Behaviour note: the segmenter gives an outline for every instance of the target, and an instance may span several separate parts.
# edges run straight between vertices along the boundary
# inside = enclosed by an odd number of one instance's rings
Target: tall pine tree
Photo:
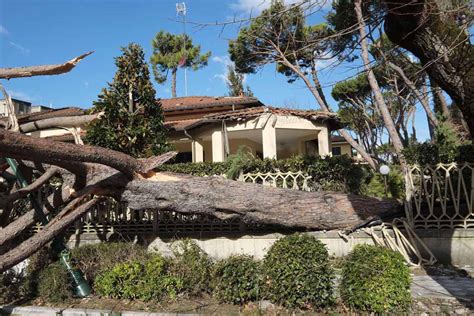
[[[229,91],[228,95],[231,96],[244,96],[253,97],[253,93],[248,85],[247,85],[244,90],[244,74],[239,73],[235,71],[235,66],[231,65],[228,65],[228,70],[226,80]]]
[[[137,44],[132,43],[120,50],[124,53],[115,59],[115,63],[118,68],[112,83],[108,83],[108,88],[102,90],[94,104],[93,112],[103,111],[105,115],[88,126],[86,140],[90,144],[120,151],[135,157],[145,157],[162,153],[168,150],[169,146],[166,139],[166,130],[163,124],[164,115],[161,106],[155,99],[155,91],[150,80],[148,65],[145,61],[142,47]]]

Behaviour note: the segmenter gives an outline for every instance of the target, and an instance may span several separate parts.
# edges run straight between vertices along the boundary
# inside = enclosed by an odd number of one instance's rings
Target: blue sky
[[[182,33],[183,25],[176,21],[175,0],[0,0],[0,67],[6,67],[60,63],[91,50],[96,52],[85,59],[70,73],[63,75],[11,80],[3,84],[14,97],[57,108],[67,106],[91,107],[99,92],[112,79],[115,72],[114,57],[120,55],[120,48],[131,42],[139,43],[144,49],[148,60],[151,53],[151,40],[158,31],[163,30],[173,33]],[[227,88],[222,78],[228,59],[228,40],[237,37],[238,25],[231,25],[223,29],[215,26],[200,28],[188,24],[187,31],[204,52],[211,51],[212,55],[208,66],[196,72],[188,71],[188,95],[200,95],[221,96],[227,94]],[[313,109],[317,107],[313,98],[301,82],[287,83],[285,77],[277,73],[272,64],[257,73],[247,76],[246,81],[256,96],[268,105]],[[225,21],[237,17],[247,17],[249,13],[256,14],[268,4],[270,0],[187,0],[188,21],[201,22]],[[323,71],[320,75],[324,88],[333,108],[338,107],[330,97],[331,85],[353,74],[358,70],[348,65],[342,65],[335,69]],[[418,133],[423,139],[428,135],[423,112],[418,115]],[[158,97],[166,98],[171,96],[169,86],[155,84]],[[183,71],[178,74],[178,96],[184,96]],[[320,23],[325,12],[311,16],[309,23]]]

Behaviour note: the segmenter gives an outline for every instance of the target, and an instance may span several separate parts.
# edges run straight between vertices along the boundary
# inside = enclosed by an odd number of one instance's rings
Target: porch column
[[[322,156],[320,157],[331,155],[330,148],[330,139],[329,132],[327,128],[328,127],[322,127],[318,134],[318,144],[319,156]]]
[[[220,131],[214,131],[212,134],[212,161],[215,162],[220,162],[224,161],[224,155],[225,157],[224,148],[224,144],[223,135],[222,131],[218,130]]]
[[[203,162],[204,160],[204,155],[203,146],[199,141],[195,140],[193,140],[192,147],[193,162]]]
[[[266,158],[277,159],[277,151],[276,130],[275,128],[269,121],[265,126],[262,131],[262,136],[263,154],[263,158]]]

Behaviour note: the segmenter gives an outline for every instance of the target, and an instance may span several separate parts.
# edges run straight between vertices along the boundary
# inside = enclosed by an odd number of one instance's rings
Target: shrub
[[[389,174],[387,176],[387,185],[388,197],[399,199],[403,199],[405,194],[404,189],[404,181],[403,174],[400,169],[399,165],[391,165]],[[384,180],[384,176],[378,172],[372,172],[370,179],[364,187],[363,191],[363,195],[374,197],[378,197],[382,198],[386,197]]]
[[[96,276],[104,271],[110,270],[118,263],[137,261],[145,261],[149,255],[147,252],[145,247],[130,243],[114,243],[104,242],[102,243],[86,245],[71,250],[71,256],[77,266],[84,274],[87,280],[93,285]]]
[[[194,295],[203,292],[210,292],[210,273],[212,265],[212,262],[209,256],[197,245],[195,241],[188,239],[184,239],[172,244],[173,253],[175,257],[170,268],[170,273],[183,281],[183,290],[188,294]]]
[[[227,303],[237,304],[241,304],[258,299],[259,296],[260,264],[251,257],[243,255],[234,256],[218,261],[215,265],[213,272],[214,294],[219,301]]]
[[[263,262],[263,272],[265,291],[266,296],[273,302],[289,308],[302,308],[306,309],[326,306],[332,304],[334,300],[333,296],[332,281],[334,276],[334,272],[329,263],[328,253],[324,245],[313,236],[306,234],[293,234],[280,239],[273,244],[266,255]]]
[[[189,174],[199,176],[207,176],[219,174],[226,174],[231,178],[236,175],[236,170],[240,167],[243,173],[270,172],[277,170],[283,172],[293,172],[302,171],[312,177],[312,182],[315,189],[339,191],[354,193],[360,193],[361,187],[365,180],[369,175],[366,169],[362,166],[353,164],[353,160],[346,155],[330,157],[296,156],[291,158],[278,160],[253,158],[241,151],[238,155],[235,155],[224,162],[213,163],[209,162],[193,163],[165,164],[158,167],[158,170]]]
[[[342,276],[340,287],[341,298],[348,307],[362,311],[367,311],[379,313],[401,311],[405,310],[409,307],[411,302],[410,287],[410,273],[402,256],[398,253],[388,249],[376,246],[364,245],[358,245],[354,249],[343,263]]]
[[[166,259],[159,255],[153,255],[145,261],[135,261],[116,264],[111,270],[105,271],[97,276],[95,280],[95,290],[100,295],[114,298],[127,299],[140,299],[144,300],[159,299],[164,296],[172,298],[176,297],[182,289],[182,282],[179,278],[167,274],[169,263]]]
[[[73,294],[72,281],[69,276],[69,274],[65,267],[58,262],[56,262],[51,264],[45,268],[39,273],[38,278],[38,297],[49,303],[58,303],[63,302],[68,299],[72,298]]]
[[[21,275],[15,272],[14,270],[10,269],[0,274],[0,304],[6,304],[11,303],[15,300],[20,298],[21,287],[23,279]]]

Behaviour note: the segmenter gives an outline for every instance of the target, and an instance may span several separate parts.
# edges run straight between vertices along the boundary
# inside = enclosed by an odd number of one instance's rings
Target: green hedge
[[[118,263],[122,263],[136,261],[145,261],[149,255],[145,247],[130,243],[112,242],[102,242],[96,244],[84,245],[80,247],[72,249],[71,256],[76,265],[84,274],[88,282],[90,282],[92,287],[96,277],[102,272],[110,270]]]
[[[39,299],[40,298],[46,302],[51,303],[62,303],[67,300],[73,297],[73,292],[72,281],[66,268],[59,262],[55,262],[44,268],[39,274],[37,291]]]
[[[166,259],[159,255],[153,255],[145,261],[135,261],[116,264],[111,270],[105,271],[98,275],[95,280],[95,290],[99,295],[107,297],[123,299],[139,299],[147,301],[153,299],[160,299],[163,297],[174,298],[182,291],[183,285],[182,280],[177,277],[170,274],[169,269],[170,262]]]
[[[196,243],[196,242],[190,239],[183,239],[172,244],[172,248],[174,256],[170,266],[170,273],[183,281],[183,292],[190,295],[197,295],[203,293],[207,293],[211,292],[210,284],[210,280],[212,265],[212,260]]]
[[[469,144],[446,146],[426,142],[426,143],[413,144],[404,150],[404,154],[407,160],[411,164],[417,164],[422,165],[444,163],[450,163],[454,162],[463,163],[463,162],[474,163],[474,144]]]
[[[245,163],[241,163],[237,160],[242,158],[238,156],[230,157],[227,161],[215,163],[210,162],[167,164],[160,166],[157,170],[189,174],[199,176],[206,176],[220,174],[235,174],[234,170],[236,166],[241,167],[242,172],[246,173],[267,172],[274,172],[279,169],[282,172],[293,172],[302,171],[311,176],[313,181],[316,185],[324,190],[339,191],[354,193],[360,193],[363,185],[370,175],[367,169],[362,166],[354,164],[350,157],[343,155],[344,156],[324,157],[296,156],[292,158],[279,160],[270,159],[244,158]]]
[[[218,261],[215,265],[213,273],[214,290],[214,294],[219,301],[227,303],[238,304],[242,304],[251,301],[255,301],[259,299],[260,273],[260,264],[250,256],[240,255],[238,256],[234,256]]]
[[[324,244],[313,236],[305,233],[303,234],[293,234],[280,239],[273,244],[266,255],[263,261],[263,280],[265,288],[265,295],[273,302],[289,308],[311,309],[331,305],[334,301],[332,280],[334,276],[334,272],[330,265],[327,250]]]
[[[386,248],[368,245],[358,245],[354,249],[344,261],[342,271],[342,279],[339,287],[342,300],[346,305],[352,309],[379,313],[388,312],[400,312],[408,310],[411,304],[410,283],[411,282],[409,269],[406,265],[404,258],[398,253]]]

